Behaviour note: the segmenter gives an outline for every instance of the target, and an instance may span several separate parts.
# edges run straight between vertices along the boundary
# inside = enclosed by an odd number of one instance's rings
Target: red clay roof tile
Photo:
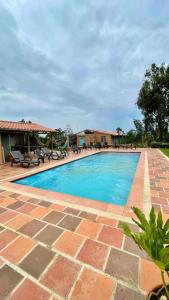
[[[48,128],[38,124],[34,123],[15,122],[9,121],[0,121],[0,131],[6,131],[4,130],[13,131],[17,131],[34,132],[32,131],[44,133],[50,132],[54,132],[56,130]]]

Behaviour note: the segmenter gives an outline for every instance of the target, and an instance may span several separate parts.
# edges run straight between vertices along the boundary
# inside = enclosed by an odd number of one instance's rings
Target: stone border
[[[141,184],[138,181],[138,177],[144,175],[145,162],[144,151],[139,150],[131,151],[117,151],[103,150],[102,153],[106,152],[119,153],[140,153],[140,157],[137,165],[130,191],[126,205],[124,207],[116,205],[104,203],[104,202],[82,198],[70,195],[66,195],[62,193],[53,192],[45,190],[29,187],[20,186],[20,189],[15,183],[9,182],[9,179],[14,180],[18,179],[39,173],[53,168],[58,167],[67,163],[81,159],[98,153],[98,151],[91,152],[84,155],[69,159],[68,157],[68,161],[60,161],[59,163],[46,166],[29,172],[25,172],[19,175],[15,175],[1,181],[1,187],[9,191],[16,192],[24,195],[33,197],[39,199],[39,198],[54,203],[72,206],[74,208],[79,208],[88,212],[96,213],[102,216],[113,218],[119,220],[131,222],[130,217],[130,207],[134,205],[135,194],[137,189],[137,184]],[[144,199],[145,190],[144,188],[145,182],[143,182],[143,187],[141,187],[143,195],[139,195],[139,207],[142,208]],[[84,201],[87,203],[84,206]],[[70,202],[67,198],[71,199]],[[149,180],[147,178],[146,182]],[[138,203],[137,201],[136,207]]]
[[[144,182],[144,194],[143,209],[146,216],[147,217],[149,216],[149,212],[150,212],[152,204],[151,206],[150,188],[149,172],[148,167],[148,161],[147,150],[145,153],[145,165]]]

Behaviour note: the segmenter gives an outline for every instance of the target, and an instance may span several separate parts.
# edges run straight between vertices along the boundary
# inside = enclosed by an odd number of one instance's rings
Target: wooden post
[[[51,132],[51,149],[53,152],[53,134]]]
[[[3,160],[3,155],[2,150],[3,152],[2,148],[2,144],[1,133],[0,136],[0,163],[1,165],[4,161]]]
[[[28,134],[28,154],[30,154],[30,140],[29,131]]]
[[[11,150],[11,138],[9,133],[8,135],[9,147],[9,153]]]

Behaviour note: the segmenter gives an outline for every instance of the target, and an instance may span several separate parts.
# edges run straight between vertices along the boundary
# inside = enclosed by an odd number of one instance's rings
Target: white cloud
[[[152,62],[160,63],[164,61],[168,63],[169,55],[169,27],[168,23],[169,13],[169,1],[140,0],[136,1],[116,0],[88,0],[84,1],[70,0],[42,0],[0,0],[0,119],[18,119],[26,116],[37,122],[42,122],[49,126],[56,127],[64,127],[68,123],[78,130],[88,127],[107,129],[112,129],[121,125],[125,130],[132,126],[132,119],[140,116],[135,104],[139,89],[143,80],[145,69],[149,67]]]

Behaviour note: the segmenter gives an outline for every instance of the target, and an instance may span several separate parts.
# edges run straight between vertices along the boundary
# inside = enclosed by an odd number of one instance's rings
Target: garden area
[[[145,78],[141,88],[137,99],[136,104],[138,108],[141,112],[143,117],[143,120],[134,119],[134,129],[129,130],[126,135],[125,139],[127,143],[135,143],[139,147],[165,148],[167,148],[161,151],[168,155],[169,151],[169,133],[168,129],[169,121],[169,66],[165,66],[165,63],[158,66],[156,64],[152,64],[150,68],[145,72]]]
[[[164,149],[166,148],[160,148],[161,151],[168,157],[169,157],[169,148]]]

